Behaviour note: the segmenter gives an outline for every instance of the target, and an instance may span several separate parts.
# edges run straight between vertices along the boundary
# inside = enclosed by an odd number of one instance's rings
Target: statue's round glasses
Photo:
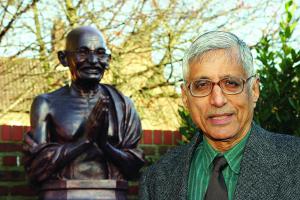
[[[89,50],[91,49],[78,49],[80,50],[72,51],[65,51],[68,53],[74,54],[79,62],[82,62],[86,60],[92,55],[96,56],[98,60],[98,61],[103,62],[107,62],[109,60],[110,56],[108,53],[107,55],[103,49]]]
[[[197,97],[204,97],[209,95],[212,91],[215,85],[218,85],[221,89],[224,94],[233,95],[238,94],[242,92],[244,88],[244,86],[251,78],[256,77],[256,75],[252,75],[245,80],[241,78],[233,77],[228,77],[224,78],[217,82],[214,82],[209,79],[197,79],[192,81],[187,87],[189,90],[192,96]]]

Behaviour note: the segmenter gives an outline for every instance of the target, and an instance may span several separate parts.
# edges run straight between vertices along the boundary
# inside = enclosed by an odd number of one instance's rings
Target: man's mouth
[[[209,115],[208,120],[214,125],[223,125],[227,124],[231,122],[233,118],[233,113],[225,113],[221,114],[215,114]]]

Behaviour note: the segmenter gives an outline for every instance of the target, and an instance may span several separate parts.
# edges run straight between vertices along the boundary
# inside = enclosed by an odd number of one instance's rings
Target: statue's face
[[[105,70],[108,66],[110,55],[106,53],[107,48],[101,35],[97,30],[87,30],[83,30],[75,31],[74,33],[67,37],[66,54],[68,65],[70,69],[72,77],[72,81],[81,82],[86,84],[99,82],[103,76]]]

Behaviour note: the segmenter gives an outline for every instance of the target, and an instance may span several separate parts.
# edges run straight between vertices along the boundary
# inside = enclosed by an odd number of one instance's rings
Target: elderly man
[[[58,52],[58,58],[63,66],[69,67],[72,80],[70,84],[50,93],[40,95],[35,98],[31,108],[31,132],[25,136],[25,169],[31,181],[38,184],[53,180],[73,180],[128,179],[137,175],[144,162],[142,153],[137,147],[142,131],[139,117],[130,99],[109,85],[99,83],[110,61],[110,52],[105,43],[101,34],[97,29],[90,27],[80,27],[71,31],[67,36],[65,50]]]
[[[182,94],[183,102],[189,111],[194,122],[204,135],[197,133],[188,145],[178,147],[169,152],[155,164],[147,169],[141,180],[140,193],[140,199],[155,199],[163,200],[167,199],[216,200],[249,200],[260,199],[267,200],[300,199],[300,139],[290,136],[271,133],[261,128],[253,122],[254,109],[259,96],[259,81],[254,72],[252,55],[247,45],[232,33],[215,31],[201,35],[191,46],[186,53],[183,63],[184,84],[182,86]]]

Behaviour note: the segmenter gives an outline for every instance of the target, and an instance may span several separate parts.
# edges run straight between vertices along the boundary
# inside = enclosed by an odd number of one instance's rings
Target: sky
[[[255,45],[260,39],[266,30],[273,30],[278,28],[279,21],[281,20],[284,9],[283,2],[282,0],[269,1],[268,7],[255,14],[250,13],[247,9],[241,11],[235,14],[231,15],[232,19],[228,19],[228,17],[220,17],[212,23],[203,23],[196,32],[185,33],[185,37],[194,38],[206,31],[218,29],[218,25],[225,24],[228,20],[228,24],[219,29],[232,32],[251,46]],[[13,55],[19,50],[18,45],[22,47],[35,42],[36,40],[35,36],[29,31],[28,26],[33,26],[34,22],[32,13],[29,13],[21,17],[23,18],[14,26],[18,27],[18,31],[10,32],[0,45],[0,55],[5,57]],[[46,28],[52,26],[52,21],[48,20],[55,17],[65,20],[66,17],[58,12],[58,9],[63,7],[61,0],[55,1],[50,1],[41,0],[38,5],[40,12],[42,10],[40,19],[44,28],[43,33],[42,33],[48,43],[48,47],[50,50],[50,42],[51,36],[49,28]],[[221,12],[238,4],[248,7],[255,6],[266,0],[225,0],[216,0],[217,3],[210,7],[207,8],[207,12],[204,13],[203,17],[208,17],[214,13]],[[132,7],[135,7],[136,1],[132,0],[127,0],[125,6],[121,11],[123,15],[120,15],[119,20],[126,19],[131,12]],[[202,0],[183,0],[179,2],[186,8],[192,10],[201,6]],[[151,3],[155,2],[163,8],[167,6],[167,1],[155,1],[153,0],[148,2],[145,7],[145,13],[151,14]],[[91,8],[95,7],[108,6],[112,2],[107,0],[105,1],[97,1],[93,4],[90,4]],[[295,47],[299,47],[299,27],[298,25],[294,35],[295,41],[293,44]],[[23,57],[33,57],[37,55],[36,51],[30,50],[22,54]],[[158,52],[154,52],[153,57],[154,63],[161,54]],[[183,57],[182,52],[174,53],[174,57]],[[115,45],[123,41],[116,40],[111,43]],[[247,23],[240,23],[246,19],[244,18],[249,18]],[[295,0],[296,4],[300,6],[300,0]],[[107,18],[111,17],[109,13],[105,13]],[[296,10],[296,15],[299,15],[299,9]],[[188,43],[182,48],[187,48],[189,44]],[[166,77],[168,74],[168,69],[166,69]],[[72,1],[75,3],[78,1]]]

